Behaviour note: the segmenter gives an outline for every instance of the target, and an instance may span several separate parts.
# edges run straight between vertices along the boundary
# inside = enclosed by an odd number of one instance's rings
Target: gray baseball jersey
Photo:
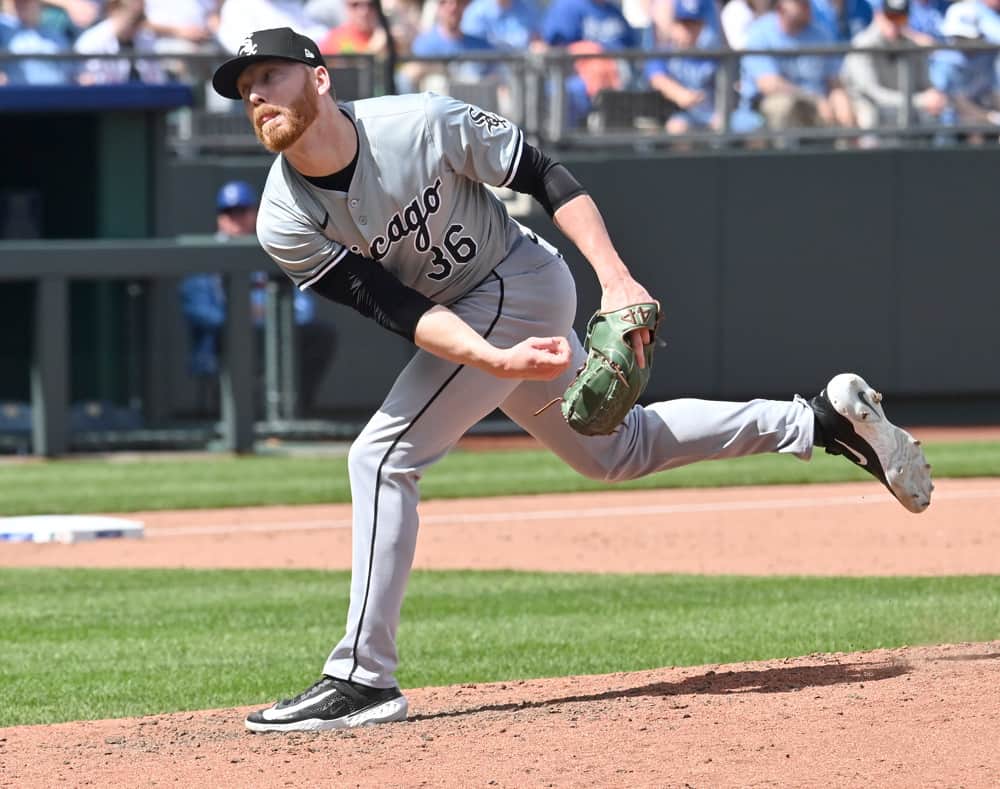
[[[506,255],[520,235],[521,227],[511,220],[502,202],[484,184],[506,186],[515,174],[523,147],[522,131],[505,118],[447,97],[427,93],[381,97],[340,105],[356,124],[359,146],[356,171],[347,193],[316,187],[295,171],[281,155],[273,163],[262,197],[257,227],[260,243],[301,290],[318,281],[350,251],[374,259],[401,282],[439,303],[449,304],[481,281]]]
[[[345,633],[325,662],[324,674],[378,688],[393,687],[398,660],[396,637],[401,607],[413,559],[418,528],[418,480],[471,426],[498,407],[585,476],[607,480],[632,478],[703,459],[778,450],[807,458],[812,448],[813,415],[806,401],[731,403],[679,400],[633,408],[622,427],[611,436],[584,437],[571,430],[558,409],[538,410],[564,391],[587,356],[572,328],[576,307],[575,283],[565,262],[548,243],[521,228],[484,184],[508,184],[517,168],[523,144],[520,131],[505,119],[446,97],[423,95],[371,99],[341,106],[356,123],[360,142],[357,167],[347,194],[314,187],[278,157],[268,177],[258,221],[259,241],[301,289],[317,282],[350,251],[375,259],[401,281],[449,308],[497,347],[510,347],[528,337],[568,336],[574,363],[555,381],[508,380],[418,350],[352,448],[348,457],[353,521],[351,595]]]

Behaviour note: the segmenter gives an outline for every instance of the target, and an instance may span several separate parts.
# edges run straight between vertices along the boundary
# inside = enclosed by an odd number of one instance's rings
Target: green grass
[[[672,665],[692,665],[924,643],[1000,638],[1000,577],[842,579],[589,575],[494,572],[420,572],[413,575],[400,632],[403,667],[399,677],[403,687],[629,670]],[[0,726],[119,716],[265,702],[300,691],[318,676],[324,657],[342,631],[348,591],[347,573],[306,571],[168,571],[32,569],[0,571]]]
[[[348,502],[349,496],[345,458],[189,456],[183,458],[144,461],[66,460],[47,462],[9,463],[0,465],[0,515],[21,515],[52,513],[121,512],[148,509],[173,509],[280,504]],[[430,470],[420,485],[424,498],[437,498],[599,490],[612,486],[584,479],[547,450],[477,453],[455,452]],[[819,454],[808,464],[787,456],[769,455],[701,463],[614,486],[618,489],[640,488],[813,483],[870,479],[866,473],[842,459]],[[933,443],[924,447],[938,477],[1000,476],[1000,442]]]

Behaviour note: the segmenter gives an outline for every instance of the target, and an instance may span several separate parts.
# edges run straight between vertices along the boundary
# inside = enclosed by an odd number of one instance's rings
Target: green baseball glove
[[[653,358],[654,334],[659,321],[659,307],[654,303],[641,303],[607,313],[596,312],[589,322],[585,345],[588,355],[586,363],[564,394],[561,407],[564,418],[574,430],[585,435],[603,435],[612,433],[622,422],[643,392],[649,380]],[[638,328],[648,328],[650,332],[650,343],[643,346],[645,357],[645,367],[641,369],[626,334]]]

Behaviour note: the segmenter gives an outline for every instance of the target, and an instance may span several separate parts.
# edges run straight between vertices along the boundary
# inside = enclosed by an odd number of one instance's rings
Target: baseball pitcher
[[[599,480],[626,480],[705,459],[778,451],[807,460],[817,445],[872,472],[910,512],[927,508],[933,484],[919,443],[885,418],[880,395],[856,374],[837,374],[817,397],[785,401],[717,402],[689,399],[634,406],[648,373],[660,304],[633,278],[615,250],[596,205],[568,170],[525,141],[522,131],[502,116],[435,94],[389,96],[341,104],[315,42],[287,28],[254,31],[212,77],[215,91],[242,104],[260,142],[276,155],[261,201],[257,230],[261,245],[299,288],[347,305],[413,342],[418,349],[350,450],[349,471],[353,505],[353,571],[346,631],[327,659],[320,679],[297,696],[251,714],[245,725],[254,732],[342,728],[405,719],[408,705],[396,683],[396,633],[417,535],[418,480],[427,468],[445,455],[468,429],[497,407],[580,473]],[[557,249],[514,221],[486,185],[505,186],[533,196],[589,261],[602,287],[601,309],[591,322],[585,348],[571,329],[577,308],[574,280]]]

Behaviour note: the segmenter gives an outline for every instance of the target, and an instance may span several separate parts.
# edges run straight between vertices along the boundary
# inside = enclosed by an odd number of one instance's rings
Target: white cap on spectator
[[[981,34],[979,26],[979,9],[976,0],[960,0],[948,8],[941,26],[941,34],[946,37],[952,37],[974,39],[979,38]]]

